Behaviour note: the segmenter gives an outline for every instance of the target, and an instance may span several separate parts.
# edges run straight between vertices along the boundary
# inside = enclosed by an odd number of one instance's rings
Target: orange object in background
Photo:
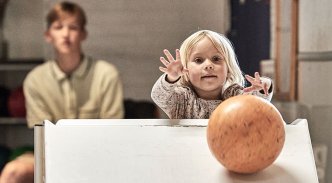
[[[250,95],[240,95],[228,99],[220,104],[215,110],[210,117],[207,129],[207,139],[210,150],[217,160],[227,169],[234,172],[248,174],[260,171],[272,164],[278,157],[283,147],[285,139],[285,135],[284,122],[282,117],[278,110],[268,101],[259,97]]]
[[[26,116],[25,99],[23,91],[23,87],[22,86],[17,88],[12,91],[11,92],[9,96],[8,103],[8,111],[10,116],[13,117],[24,117]]]

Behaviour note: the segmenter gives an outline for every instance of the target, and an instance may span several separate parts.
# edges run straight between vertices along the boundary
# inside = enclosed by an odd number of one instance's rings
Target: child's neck
[[[80,54],[68,54],[64,55],[58,55],[56,59],[56,61],[61,70],[68,75],[70,75],[78,68],[80,64],[82,59],[82,55]]]

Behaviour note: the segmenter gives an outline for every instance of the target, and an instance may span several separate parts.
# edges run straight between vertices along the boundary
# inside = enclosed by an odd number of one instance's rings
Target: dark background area
[[[255,71],[260,71],[260,61],[264,59],[270,59],[270,0],[263,0],[259,1],[255,0],[246,0],[242,2],[237,0],[238,1],[231,1],[231,29],[229,33],[228,32],[228,37],[232,42],[234,44],[235,52],[238,58],[239,64],[242,70],[245,74],[253,75]]]

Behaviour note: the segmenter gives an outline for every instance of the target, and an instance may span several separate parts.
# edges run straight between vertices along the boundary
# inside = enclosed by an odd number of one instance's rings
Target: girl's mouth
[[[217,76],[215,75],[207,75],[200,77],[203,79],[208,78],[206,79],[211,78],[217,78]]]

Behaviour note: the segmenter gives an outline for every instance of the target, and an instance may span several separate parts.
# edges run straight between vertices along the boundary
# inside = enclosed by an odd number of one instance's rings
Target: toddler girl
[[[232,96],[243,94],[250,94],[262,97],[270,101],[273,95],[272,82],[270,78],[261,77],[257,71],[254,77],[247,75],[244,76],[251,84],[251,86],[244,88],[245,80],[240,69],[232,46],[229,40],[224,36],[218,33],[208,30],[201,30],[188,37],[181,45],[180,50],[176,49],[176,57],[174,58],[169,51],[165,49],[164,53],[167,59],[161,56],[160,60],[165,67],[158,67],[164,74],[157,80],[152,89],[151,96],[154,102],[172,119],[208,119],[215,108],[223,101]]]

